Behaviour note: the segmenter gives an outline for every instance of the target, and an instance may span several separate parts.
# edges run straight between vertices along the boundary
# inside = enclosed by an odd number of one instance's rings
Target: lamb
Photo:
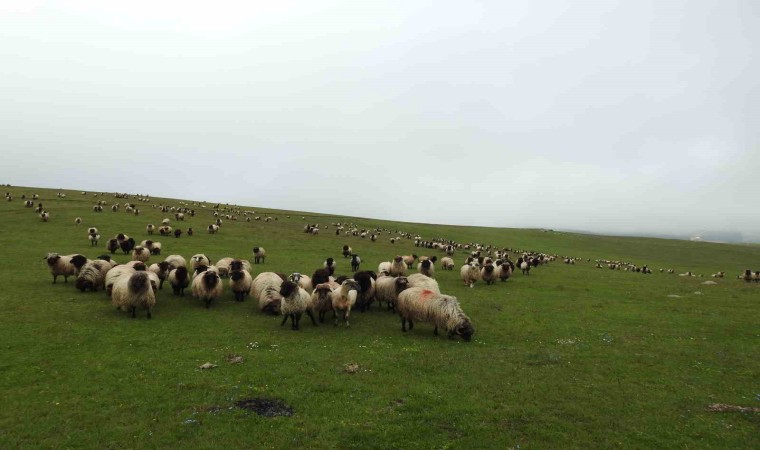
[[[382,276],[377,278],[375,285],[375,296],[380,306],[385,302],[388,309],[395,311],[395,307],[399,293],[408,288],[409,284],[407,277],[400,277]]]
[[[132,256],[132,261],[141,261],[146,262],[150,257],[150,251],[146,248],[142,246],[136,246],[133,251]]]
[[[297,284],[290,281],[284,281],[281,286],[279,293],[282,297],[280,311],[284,317],[281,326],[285,324],[289,317],[291,320],[291,330],[299,330],[299,322],[301,317],[304,312],[308,314],[315,327],[317,324],[311,309],[311,298],[308,292],[298,286]]]
[[[493,284],[498,278],[497,273],[493,264],[488,264],[481,268],[480,273],[481,279],[486,282],[487,286]]]
[[[236,301],[240,302],[244,301],[246,295],[249,293],[253,280],[250,274],[247,270],[237,269],[232,269],[230,273],[230,287],[235,297]]]
[[[507,262],[500,264],[496,267],[496,276],[503,282],[510,278],[513,272],[512,265]]]
[[[170,255],[166,257],[164,261],[165,261],[175,268],[182,267],[187,267],[186,260],[180,255]]]
[[[68,276],[78,276],[81,268],[87,263],[87,258],[82,255],[77,254],[62,256],[56,253],[48,253],[44,258],[46,261],[50,272],[53,277],[53,284],[57,283],[57,276],[63,276],[66,284]]]
[[[323,283],[315,286],[310,301],[312,312],[317,314],[321,323],[324,323],[325,315],[327,311],[333,311],[331,298],[332,288],[330,283]]]
[[[334,275],[336,264],[333,258],[329,257],[324,261],[323,266],[329,270],[330,276]]]
[[[311,278],[298,272],[294,272],[288,277],[289,281],[293,282],[297,284],[306,291],[310,293],[313,291],[313,286]]]
[[[474,260],[472,263],[463,265],[460,269],[460,275],[465,285],[469,285],[470,288],[473,288],[476,281],[480,280],[480,274],[478,265]]]
[[[438,284],[436,280],[429,277],[420,273],[416,273],[418,274],[413,274],[407,277],[408,283],[409,288],[413,287],[417,287],[430,290],[440,294],[440,289]]]
[[[208,257],[205,256],[207,255],[201,254],[197,254],[191,257],[191,266],[193,270],[197,269],[200,265],[207,266],[211,266],[210,261]]]
[[[351,257],[351,268],[352,272],[356,272],[359,271],[361,260],[361,258],[356,254],[352,254]]]
[[[190,278],[186,267],[184,265],[170,271],[167,278],[172,287],[174,295],[184,296],[184,289],[188,287],[190,283]]]
[[[277,274],[273,272],[261,272],[253,281],[249,292],[252,297],[257,300],[260,311],[274,315],[280,314],[281,298],[279,292],[283,279]]]
[[[146,227],[146,231],[148,235],[153,235],[155,228],[156,227],[152,224],[148,224]]]
[[[448,338],[459,336],[465,341],[470,341],[475,331],[470,320],[464,313],[456,297],[445,295],[421,288],[409,288],[399,294],[397,308],[402,322],[402,332],[407,332],[406,323],[409,322],[409,331],[413,328],[415,320],[435,324],[434,334],[438,335],[438,327],[442,328],[447,331]]]
[[[371,271],[364,271],[362,272],[356,272],[353,277],[353,278],[358,284],[360,288],[356,303],[361,312],[368,310],[375,299],[375,286],[377,275]]]
[[[391,276],[404,276],[406,273],[407,267],[403,260],[402,256],[396,255],[392,263],[391,262],[390,272]]]
[[[418,268],[419,273],[431,278],[435,278],[434,277],[435,268],[432,260],[427,259],[421,261],[418,265],[417,270]]]
[[[206,308],[210,308],[211,302],[221,296],[223,289],[223,284],[217,272],[212,270],[207,270],[201,275],[194,278],[192,284],[192,295],[204,301]]]
[[[441,260],[441,268],[445,270],[453,270],[454,268],[454,260],[450,257],[443,257]]]
[[[152,264],[147,270],[156,274],[160,281],[158,289],[162,289],[163,281],[168,277],[168,275],[173,268],[170,263],[165,261],[160,262]]]
[[[78,276],[75,286],[78,289],[82,292],[85,292],[88,288],[93,292],[97,291],[98,287],[105,288],[105,278],[106,274],[112,267],[108,261],[98,259],[98,260],[91,261],[84,265]]]
[[[263,265],[266,256],[266,252],[264,248],[262,247],[253,247],[254,260],[254,264],[257,264],[262,263]]]
[[[339,287],[331,292],[330,297],[335,316],[334,325],[338,326],[337,310],[344,310],[343,317],[347,327],[350,327],[349,318],[351,309],[356,302],[360,288],[358,283],[352,279],[347,279]]]
[[[352,248],[349,246],[348,245],[344,245],[343,248],[342,253],[345,259],[352,255]]]
[[[155,294],[151,285],[150,278],[146,272],[136,272],[126,277],[122,277],[113,285],[112,296],[112,304],[117,308],[131,313],[133,319],[136,315],[136,311],[138,307],[147,310],[147,318],[152,319],[152,309],[155,305],[156,301]]]

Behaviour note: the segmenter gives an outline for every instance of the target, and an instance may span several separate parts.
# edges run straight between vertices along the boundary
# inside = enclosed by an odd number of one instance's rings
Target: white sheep
[[[257,300],[260,311],[275,315],[278,315],[280,311],[281,296],[279,292],[283,279],[277,274],[273,272],[263,272],[254,278],[249,292],[252,297]]]
[[[472,263],[463,265],[460,269],[460,275],[465,285],[467,285],[471,288],[473,288],[475,283],[480,279],[480,273],[479,268],[477,262],[473,261]]]
[[[223,284],[217,272],[212,270],[207,270],[200,275],[194,278],[192,284],[192,295],[204,301],[206,308],[210,308],[211,302],[220,297],[223,291]]]
[[[194,270],[198,268],[200,266],[210,266],[211,264],[209,258],[204,254],[196,254],[191,257],[191,268]]]
[[[407,331],[406,324],[409,323],[409,330],[413,329],[414,321],[428,322],[435,325],[434,334],[438,335],[438,327],[442,328],[447,331],[448,338],[459,336],[466,341],[470,341],[474,332],[470,319],[463,312],[456,297],[445,295],[424,288],[409,288],[400,293],[398,297],[397,308],[401,319],[403,332]]]
[[[111,296],[113,287],[117,281],[124,277],[127,277],[132,274],[136,272],[135,268],[125,265],[118,265],[118,266],[111,268],[107,273],[104,281],[104,285],[107,295]]]
[[[230,265],[235,258],[228,257],[224,257],[217,261],[215,264],[219,271],[220,277],[224,278],[229,276]]]
[[[531,265],[526,261],[524,261],[520,263],[520,268],[523,274],[525,275],[529,275],[530,273]]]
[[[391,264],[390,271],[390,276],[403,276],[406,274],[407,266],[404,262],[401,256],[397,255],[394,259]]]
[[[280,311],[283,316],[283,320],[281,326],[285,324],[288,318],[291,318],[291,326],[292,330],[298,330],[300,318],[305,311],[307,313],[315,326],[317,325],[311,307],[311,298],[308,292],[303,289],[295,283],[290,281],[286,281],[281,284],[279,293],[282,297]]]
[[[82,221],[81,217],[76,217],[75,220],[75,224],[78,225],[82,223]]]
[[[168,278],[168,275],[173,268],[170,263],[164,261],[152,264],[146,269],[149,271],[156,274],[159,280],[159,284],[158,288],[162,289],[163,282]]]
[[[378,273],[380,273],[384,272],[390,274],[391,268],[391,262],[381,262],[378,266]]]
[[[219,226],[215,224],[210,224],[207,228],[208,233],[210,234],[214,234],[218,232],[219,230]]]
[[[385,301],[387,309],[395,310],[396,301],[399,293],[406,289],[409,285],[408,279],[405,277],[379,276],[375,283],[375,296],[380,308]]]
[[[480,277],[488,286],[494,283],[498,278],[497,273],[493,264],[487,264],[480,269]]]
[[[266,252],[264,248],[260,247],[256,246],[258,247],[253,247],[254,263],[255,264],[264,263],[266,256]]]
[[[338,323],[337,311],[340,310],[344,311],[343,318],[345,321],[347,327],[350,327],[349,318],[351,309],[356,302],[358,291],[360,288],[357,282],[352,279],[347,279],[339,287],[331,292],[330,296],[333,309],[335,315],[334,324],[337,327]]]
[[[454,260],[450,257],[443,257],[441,260],[441,268],[445,270],[453,270],[455,265]]]
[[[44,222],[48,222],[50,219],[50,215],[47,211],[43,211],[40,215],[40,219]]]
[[[425,275],[420,273],[416,273],[408,276],[407,279],[409,288],[413,287],[417,287],[431,290],[437,293],[440,293],[440,289],[438,284],[436,280]]]
[[[297,284],[302,288],[310,293],[313,291],[312,279],[308,276],[297,272],[294,272],[288,277],[289,281],[293,282]]]
[[[253,280],[249,272],[246,270],[236,269],[238,270],[231,270],[230,275],[230,287],[235,297],[236,301],[244,301],[246,295],[249,293]]]
[[[142,246],[137,246],[133,249],[132,258],[133,261],[139,261],[146,262],[150,257],[150,250]]]
[[[105,278],[106,274],[112,267],[110,262],[102,260],[93,260],[84,265],[79,274],[76,281],[75,287],[84,293],[87,289],[89,289],[94,292],[98,290],[98,287],[104,288]]]
[[[87,258],[82,255],[75,254],[62,256],[56,253],[48,253],[44,258],[46,261],[50,272],[53,277],[53,284],[57,283],[57,276],[64,276],[64,281],[67,283],[68,276],[77,276],[80,270],[87,262]]]
[[[152,235],[153,235],[155,229],[155,225],[151,224],[149,224],[146,226],[146,230],[147,234]]]
[[[112,303],[116,308],[124,311],[131,312],[132,318],[135,317],[137,308],[147,309],[147,319],[152,318],[152,309],[155,305],[156,301],[155,295],[148,272],[139,271],[127,276],[121,277],[113,286],[111,297]]]
[[[435,269],[433,261],[426,259],[419,262],[417,268],[419,273],[431,278],[434,278]]]
[[[182,267],[187,267],[186,261],[185,258],[180,255],[170,255],[166,257],[164,261],[165,261],[175,268]]]

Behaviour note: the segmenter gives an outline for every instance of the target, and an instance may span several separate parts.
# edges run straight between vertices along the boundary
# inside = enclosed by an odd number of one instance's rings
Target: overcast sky
[[[0,1],[0,183],[127,192],[421,222],[602,231],[670,233],[726,229],[748,233],[760,230],[760,4],[757,0],[579,1],[223,1]]]

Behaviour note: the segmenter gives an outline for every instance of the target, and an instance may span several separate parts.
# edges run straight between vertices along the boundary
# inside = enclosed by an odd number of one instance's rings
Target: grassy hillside
[[[557,262],[492,286],[464,287],[457,270],[467,253],[456,254],[457,271],[436,273],[443,292],[456,296],[477,329],[472,342],[435,337],[429,324],[417,324],[412,332],[401,333],[399,317],[386,311],[354,312],[351,329],[302,321],[299,333],[279,325],[280,318],[260,314],[253,299],[236,304],[229,290],[208,310],[193,297],[175,298],[169,289],[160,290],[152,321],[113,310],[105,293],[81,293],[73,288],[73,279],[53,285],[43,258],[47,252],[80,253],[92,258],[104,253],[107,239],[122,231],[139,241],[148,237],[144,226],[170,216],[151,207],[158,204],[178,205],[178,200],[158,199],[139,204],[140,216],[117,212],[92,213],[93,195],[68,190],[63,200],[52,190],[10,187],[14,200],[0,202],[0,271],[4,287],[0,293],[0,340],[4,349],[0,367],[4,406],[0,411],[1,448],[139,448],[143,447],[356,448],[757,448],[760,413],[709,412],[706,407],[714,402],[760,408],[760,336],[758,328],[760,285],[734,279],[745,267],[760,270],[759,247],[638,238],[603,237],[532,230],[424,225],[351,218],[255,209],[257,215],[274,214],[278,221],[225,222],[217,236],[202,232],[212,219],[211,203],[177,227],[196,229],[194,237],[161,237],[163,256],[205,253],[214,261],[226,256],[250,259],[254,244],[268,249],[266,264],[254,266],[254,276],[263,271],[312,273],[328,255],[338,259],[338,274],[349,274],[349,263],[339,255],[343,244],[350,244],[371,271],[395,254],[437,254],[404,240],[392,245],[385,233],[378,242],[334,234],[332,225],[316,237],[302,233],[303,224],[353,221],[360,227],[378,227],[465,242],[475,242],[575,256],[582,261],[572,266]],[[257,397],[280,398],[295,410],[291,417],[265,417],[234,407],[236,401]],[[596,258],[617,259],[651,266],[657,273],[647,275],[593,268]],[[44,224],[20,198],[36,192],[52,220]],[[103,236],[99,248],[90,248],[86,227],[97,226]],[[705,274],[705,278],[657,274],[659,267]],[[715,285],[701,284],[719,269],[728,274]],[[228,355],[243,356],[243,364],[228,364]],[[197,369],[206,361],[218,365],[212,370]],[[358,364],[356,373],[346,372],[346,364]],[[106,195],[107,205],[125,202]]]

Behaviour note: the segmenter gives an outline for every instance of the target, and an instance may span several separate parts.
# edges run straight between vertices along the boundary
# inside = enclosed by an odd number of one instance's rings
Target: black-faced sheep
[[[219,226],[215,224],[210,224],[209,226],[208,224],[207,230],[209,234],[214,234],[218,232],[219,230]]]
[[[155,228],[156,227],[152,224],[148,224],[146,227],[147,234],[152,235],[153,235]]]
[[[500,264],[496,267],[496,276],[503,282],[510,278],[513,272],[513,266],[508,262]]]
[[[495,268],[493,264],[488,264],[481,268],[480,272],[480,276],[483,281],[488,285],[493,284],[498,278]]]
[[[289,281],[293,282],[297,284],[306,291],[311,293],[313,290],[313,285],[312,280],[310,277],[297,272],[294,272],[288,277]]]
[[[406,255],[402,256],[402,258],[407,267],[408,268],[412,268],[412,267],[414,263],[418,258],[419,257],[415,254],[411,254],[413,255]]]
[[[399,293],[409,287],[408,279],[405,277],[400,277],[382,276],[377,278],[375,285],[375,296],[381,308],[385,301],[387,309],[395,310],[395,307]]]
[[[82,221],[81,217],[76,217],[75,220],[75,224],[78,225],[82,223]],[[30,204],[29,206],[31,206]]]
[[[83,267],[78,276],[76,282],[75,287],[84,293],[88,288],[93,292],[97,291],[99,287],[104,289],[105,283],[105,278],[106,274],[112,267],[108,261],[98,259],[89,262]]]
[[[188,236],[193,236],[193,230],[190,226],[190,228],[188,228],[187,233]]]
[[[336,264],[333,258],[329,257],[323,263],[324,267],[328,269],[331,276],[334,275]]]
[[[435,268],[432,260],[427,259],[418,263],[418,267],[417,268],[420,273],[428,277],[434,278]]]
[[[307,291],[301,288],[297,284],[290,281],[286,281],[281,284],[279,293],[282,297],[280,311],[283,316],[283,320],[281,326],[285,324],[288,318],[291,318],[291,326],[292,330],[298,330],[300,319],[303,313],[306,312],[314,325],[318,325],[310,308],[311,298]]]
[[[384,273],[390,274],[391,270],[391,262],[381,262],[378,266],[378,273],[381,273],[386,272]]]
[[[167,278],[170,272],[173,268],[170,263],[165,261],[160,262],[152,264],[147,270],[156,274],[160,281],[158,289],[161,289],[164,282]]]
[[[232,269],[230,272],[230,287],[235,297],[236,301],[240,302],[245,300],[245,296],[249,293],[253,280],[250,274],[247,270],[237,269]]]
[[[425,275],[420,273],[416,273],[408,276],[407,279],[409,288],[416,287],[431,290],[437,293],[440,293],[440,289],[438,284],[436,280]]]
[[[343,246],[342,255],[345,257],[343,258],[348,258],[352,253],[352,249],[350,246],[346,245]]]
[[[175,238],[179,238],[182,234],[182,230],[180,229],[175,229],[174,232],[174,236]]]
[[[409,288],[400,293],[398,297],[397,307],[401,320],[403,333],[407,331],[406,324],[409,323],[409,331],[413,328],[415,321],[427,322],[435,325],[434,334],[438,334],[439,327],[447,331],[448,338],[459,336],[466,341],[470,341],[474,333],[474,329],[469,318],[463,312],[456,297],[445,295],[421,288]]]
[[[473,288],[475,283],[480,279],[480,272],[477,264],[474,260],[472,263],[463,265],[460,269],[460,275],[465,285],[467,285],[471,288]]]
[[[57,276],[63,276],[66,283],[68,276],[77,276],[82,268],[87,262],[87,258],[78,254],[62,256],[56,253],[48,253],[44,258],[46,261],[50,272],[53,277],[53,284],[57,283]]]
[[[264,263],[266,256],[266,252],[264,248],[260,247],[256,246],[258,247],[253,247],[254,262],[255,264]]]
[[[364,271],[362,272],[356,272],[353,277],[360,287],[356,302],[356,305],[361,312],[368,310],[375,299],[375,281],[377,277],[375,273],[371,271]]]
[[[199,298],[204,302],[207,309],[210,308],[211,302],[220,297],[223,291],[223,284],[217,271],[207,270],[201,275],[194,278],[192,284],[192,296]]]
[[[352,272],[356,272],[359,271],[360,266],[361,262],[361,258],[356,254],[352,254],[351,257],[351,268]]]
[[[529,275],[530,273],[531,265],[526,261],[522,261],[520,264],[520,268],[524,276],[525,275]]]
[[[406,274],[407,266],[404,262],[401,256],[397,255],[391,264],[390,271],[391,276],[403,276]]]
[[[125,255],[132,251],[135,247],[135,241],[133,238],[129,237],[128,238],[120,241],[119,245],[124,255]]]
[[[190,277],[187,270],[186,266],[180,266],[175,269],[170,271],[167,278],[169,282],[172,287],[174,295],[184,296],[184,289],[188,287],[190,283]]]
[[[108,251],[110,251],[113,255],[120,248],[117,239],[113,238],[115,239],[110,239],[107,243],[106,247]]]
[[[282,296],[279,293],[283,280],[277,273],[271,272],[263,272],[253,279],[253,281],[249,292],[252,297],[257,300],[260,311],[271,314],[276,315],[280,314],[280,309]]]
[[[130,274],[129,276],[120,277],[113,287],[111,296],[113,305],[117,308],[131,313],[132,318],[135,317],[137,308],[147,309],[147,319],[153,318],[151,312],[156,303],[155,294],[148,273],[141,271]]]
[[[344,281],[338,288],[332,291],[330,295],[333,309],[335,316],[334,325],[337,326],[338,322],[337,311],[341,310],[344,311],[343,318],[347,327],[350,327],[349,318],[351,309],[355,303],[361,288],[357,282],[351,279],[349,279]]]
[[[140,261],[144,262],[149,259],[151,254],[149,249],[142,246],[135,246],[132,255],[132,261]]]
[[[326,283],[330,281],[330,274],[329,269],[323,268],[315,270],[311,277],[311,281],[313,286],[315,286],[319,284]]]
[[[315,286],[311,296],[311,304],[312,312],[318,315],[320,323],[324,323],[325,315],[327,311],[333,311],[331,297],[330,297],[333,287],[330,283],[323,283]]]

